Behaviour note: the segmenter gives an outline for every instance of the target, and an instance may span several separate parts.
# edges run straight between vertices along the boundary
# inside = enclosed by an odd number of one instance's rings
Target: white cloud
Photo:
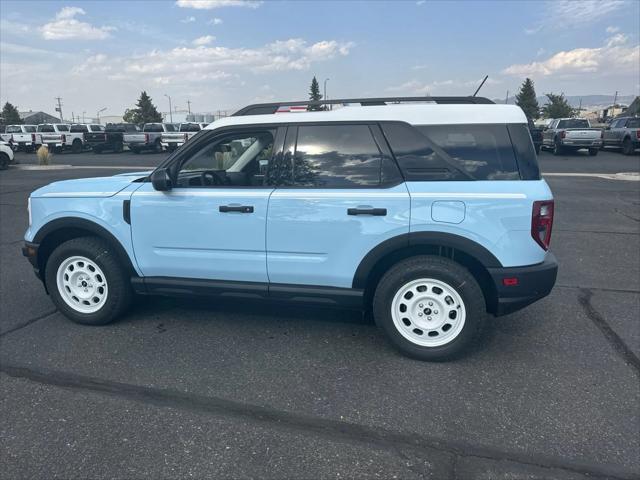
[[[390,92],[395,92],[405,94],[412,94],[424,96],[439,95],[447,95],[456,93],[464,92],[468,95],[472,94],[482,81],[481,79],[471,80],[455,80],[451,79],[428,82],[420,81],[416,79],[412,79],[402,84],[389,87],[386,90]],[[484,85],[495,85],[502,82],[489,78]]]
[[[579,48],[571,50],[558,52],[546,60],[538,62],[533,62],[526,64],[515,64],[504,69],[502,73],[509,75],[535,77],[557,75],[572,75],[586,73],[594,74],[599,73],[630,73],[637,72],[640,64],[640,45],[628,45],[628,38],[623,34],[617,34],[607,39],[604,46],[596,48]]]
[[[181,20],[181,23],[192,23],[196,21],[196,18],[194,16],[190,16]]]
[[[199,37],[192,41],[192,44],[198,46],[203,46],[211,44],[215,39],[217,37],[210,35],[205,35],[207,36],[203,36]]]
[[[421,6],[425,4],[426,2],[426,0],[417,0],[416,3],[417,6]]]
[[[219,25],[223,23],[223,21],[221,18],[217,18],[217,17],[208,21],[207,24],[212,25]]]
[[[413,70],[423,70],[428,68],[428,65],[424,64],[418,64],[420,65],[415,65],[410,68]]]
[[[108,26],[96,27],[88,23],[79,21],[75,17],[79,15],[85,15],[86,13],[82,8],[76,7],[63,7],[56,15],[54,20],[40,27],[40,31],[44,39],[53,40],[80,39],[89,40],[98,40],[108,38],[110,34],[116,28]]]
[[[609,26],[606,28],[606,32],[610,34],[612,34],[616,33],[620,31],[620,28],[615,26]]]
[[[10,21],[3,18],[0,21],[0,30],[5,34],[24,35],[30,33],[31,27],[23,23],[15,22]]]
[[[606,17],[625,6],[624,0],[549,0],[544,4],[540,20],[532,26],[524,29],[525,33],[529,35],[545,31],[583,27],[590,25]]]
[[[240,7],[257,8],[264,2],[256,0],[177,0],[176,3],[177,7],[208,10],[225,7]]]

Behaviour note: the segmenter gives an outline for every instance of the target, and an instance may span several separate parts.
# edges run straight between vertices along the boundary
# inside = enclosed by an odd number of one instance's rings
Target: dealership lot
[[[636,478],[640,473],[640,324],[640,182],[555,174],[640,172],[640,157],[606,151],[593,158],[581,153],[561,158],[542,152],[539,162],[555,195],[557,208],[552,247],[560,263],[558,283],[551,296],[525,310],[490,321],[483,346],[459,361],[441,364],[416,362],[395,353],[368,317],[349,311],[227,302],[143,298],[121,322],[94,329],[73,324],[58,314],[19,251],[27,222],[26,199],[30,191],[52,181],[151,168],[167,156],[156,154],[62,154],[54,157],[55,164],[72,166],[54,170],[11,169],[0,173],[0,376],[2,389],[0,460],[8,477],[137,477],[142,476],[299,477],[462,478]],[[17,154],[22,167],[36,161],[35,155]]]

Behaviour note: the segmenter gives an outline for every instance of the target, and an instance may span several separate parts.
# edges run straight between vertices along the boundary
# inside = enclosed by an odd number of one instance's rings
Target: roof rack
[[[415,102],[431,102],[439,104],[493,104],[494,102],[484,97],[468,96],[445,96],[435,97],[424,96],[420,97],[390,97],[368,98],[342,99],[337,99],[313,101],[295,101],[254,104],[244,107],[233,114],[232,116],[271,114],[276,113],[280,107],[295,106],[314,106],[344,104],[360,104],[361,106],[384,105],[388,103]]]

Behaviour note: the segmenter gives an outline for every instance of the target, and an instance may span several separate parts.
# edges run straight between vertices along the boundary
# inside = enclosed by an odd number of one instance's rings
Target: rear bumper
[[[602,145],[602,139],[593,140],[571,139],[561,139],[561,145],[566,147],[585,148],[600,148]]]
[[[489,269],[497,294],[496,303],[492,311],[497,317],[517,311],[546,296],[550,293],[556,281],[558,266],[555,256],[548,251],[545,261],[539,264],[521,267],[495,268]],[[513,279],[517,278],[517,285],[505,286],[504,279]]]

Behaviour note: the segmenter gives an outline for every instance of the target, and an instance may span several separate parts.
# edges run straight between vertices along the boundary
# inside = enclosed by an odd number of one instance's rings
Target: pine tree
[[[128,122],[139,124],[148,123],[158,123],[163,121],[162,116],[153,103],[151,97],[144,91],[142,91],[135,108],[126,110],[123,119]]]
[[[3,122],[8,125],[17,124],[22,124],[23,120],[20,118],[18,110],[15,106],[8,102],[6,102],[2,110],[2,114]]]
[[[574,110],[568,103],[563,94],[559,95],[549,93],[544,95],[546,95],[549,101],[543,107],[544,118],[564,118],[573,116]]]
[[[533,82],[530,78],[526,78],[516,96],[516,103],[524,112],[529,119],[537,119],[539,116],[539,105],[537,101]]]
[[[322,98],[320,91],[319,84],[315,76],[314,76],[310,85],[309,100],[315,102],[319,102]],[[324,109],[322,105],[318,103],[317,105],[309,105],[307,109],[311,111],[316,111]]]

